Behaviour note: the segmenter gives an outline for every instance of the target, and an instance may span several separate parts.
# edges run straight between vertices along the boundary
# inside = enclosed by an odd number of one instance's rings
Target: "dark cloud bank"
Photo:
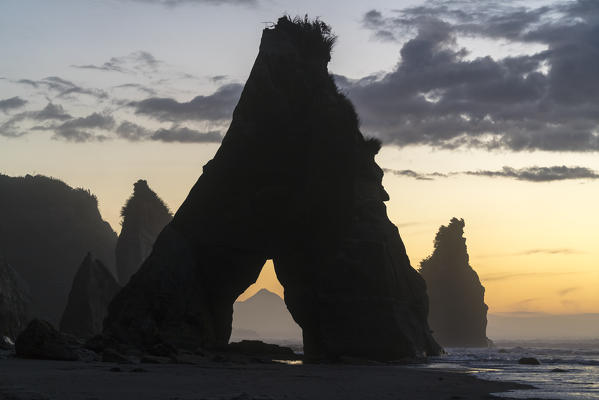
[[[10,110],[17,109],[23,107],[27,102],[28,101],[24,100],[17,96],[14,97],[2,100],[0,100],[0,110],[4,112],[6,112]]]
[[[163,121],[176,121],[193,120],[216,121],[224,121],[230,119],[234,108],[238,101],[244,85],[236,84],[225,84],[218,89],[215,93],[207,96],[198,96],[188,102],[179,102],[171,98],[160,98],[156,97],[150,98],[137,102],[131,102],[129,105],[135,109],[135,113],[145,115]]]
[[[517,169],[505,166],[500,170],[487,170],[467,171],[443,173],[422,173],[411,170],[406,170],[384,169],[385,172],[398,176],[413,178],[419,180],[433,180],[437,178],[445,178],[458,175],[466,175],[496,178],[509,178],[522,181],[535,182],[546,182],[581,179],[599,179],[599,173],[585,167],[571,167],[563,166],[541,167],[530,167]]]
[[[388,145],[426,145],[439,148],[471,147],[489,150],[502,149],[517,151],[599,151],[599,1],[579,0],[534,9],[512,7],[510,3],[429,1],[423,6],[396,10],[387,15],[373,9],[364,15],[363,24],[377,39],[401,43],[400,60],[393,71],[356,80],[336,75],[336,81],[355,104],[365,133],[376,136]],[[201,132],[182,125],[189,122],[207,122],[211,125],[224,125],[230,118],[243,87],[239,84],[224,84],[212,94],[196,97],[187,102],[156,96],[153,89],[135,82],[118,87],[136,89],[150,96],[144,100],[120,102],[136,114],[172,124],[170,128],[156,131],[125,121],[117,123],[107,113],[101,125],[99,117],[72,118],[63,109],[61,123],[43,127],[54,129],[56,137],[85,142],[112,136],[134,141],[147,140],[194,142],[215,142],[224,132],[213,131]],[[520,169],[506,167],[498,171],[467,171],[462,174],[510,178],[536,182],[598,177],[594,171],[581,167],[539,167]],[[545,46],[544,50],[524,55],[502,58],[485,57],[468,59],[468,50],[457,46],[457,38],[463,36]],[[54,99],[83,95],[93,96],[100,102],[107,100],[108,94],[103,90],[84,87],[55,76],[37,80],[22,79],[18,82],[53,94]],[[162,63],[149,53],[141,51],[120,57],[114,57],[102,64],[79,64],[78,68],[117,72],[147,72],[157,68]],[[14,115],[0,126],[0,136],[22,136],[19,123],[27,119],[40,120],[41,111]],[[250,0],[121,0],[173,6],[189,3],[247,5],[257,3]],[[392,173],[427,180],[445,176],[405,170]],[[5,112],[20,107],[18,98],[0,100],[0,109]],[[93,128],[79,126],[86,118],[99,120]],[[214,76],[214,82],[224,81],[224,76]],[[104,133],[93,132],[104,129],[112,130]]]
[[[371,76],[354,81],[338,75],[337,81],[356,105],[365,131],[377,135],[384,143],[401,145],[420,144],[443,148],[470,147],[489,149],[565,151],[599,151],[599,1],[580,0],[534,9],[512,7],[507,3],[431,1],[424,6],[404,9],[385,15],[374,9],[365,14],[363,24],[380,40],[397,41],[414,31],[416,36],[402,44],[400,60],[395,70],[381,76]],[[540,44],[546,46],[546,50],[532,54],[496,59],[489,57],[467,59],[468,50],[455,45],[458,36],[498,39],[527,44]]]

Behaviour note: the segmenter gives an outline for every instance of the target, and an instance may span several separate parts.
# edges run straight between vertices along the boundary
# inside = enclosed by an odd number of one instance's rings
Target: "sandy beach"
[[[0,360],[0,399],[21,400],[63,399],[67,400],[130,400],[137,399],[218,400],[314,399],[375,399],[379,400],[390,399],[486,399],[495,398],[490,394],[523,387],[518,384],[482,381],[464,373],[417,369],[404,366],[319,365],[253,364],[241,364],[208,362],[195,364],[130,364],[67,362],[14,359]]]

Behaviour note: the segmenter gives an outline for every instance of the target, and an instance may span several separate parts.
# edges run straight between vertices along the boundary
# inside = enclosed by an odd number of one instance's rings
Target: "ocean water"
[[[495,347],[482,349],[448,348],[446,355],[432,358],[426,368],[434,368],[464,370],[482,379],[489,380],[509,381],[533,385],[537,389],[519,390],[494,394],[500,397],[506,397],[522,399],[599,399],[599,340],[588,340],[586,341],[532,341],[518,342],[512,341],[496,342]],[[518,360],[523,357],[534,357],[540,361],[542,365],[519,365]]]

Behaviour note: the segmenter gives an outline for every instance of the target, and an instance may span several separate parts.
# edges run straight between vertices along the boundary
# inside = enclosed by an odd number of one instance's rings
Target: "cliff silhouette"
[[[88,338],[101,333],[103,321],[106,315],[108,304],[121,288],[114,277],[108,270],[101,261],[93,258],[92,254],[88,253],[81,264],[74,278],[67,304],[60,323],[60,330],[81,338]]]
[[[19,333],[24,329],[29,319],[30,293],[27,285],[14,269],[10,266],[6,260],[0,254],[0,348],[5,335],[14,341]]]
[[[285,302],[293,318],[302,327],[305,356],[310,359],[352,356],[383,360],[437,353],[441,350],[432,337],[427,322],[427,300],[425,282],[411,266],[397,228],[387,219],[385,203],[389,198],[382,185],[383,172],[373,159],[381,146],[377,140],[365,138],[360,131],[357,115],[351,103],[337,88],[327,69],[335,37],[322,21],[282,17],[273,28],[264,29],[259,52],[234,113],[230,127],[213,159],[204,166],[202,174],[172,220],[160,234],[151,254],[111,304],[103,332],[115,341],[151,350],[157,346],[190,349],[227,346],[231,332],[233,304],[238,296],[256,280],[266,260],[273,259],[277,276],[285,290]]]
[[[148,185],[147,181],[139,179],[134,185],[133,193],[121,210],[122,222],[122,228],[116,246],[116,267],[120,283],[125,285],[150,253],[153,245],[160,232],[172,220],[172,215],[166,205]]]
[[[452,218],[448,225],[440,227],[434,241],[434,250],[432,255],[422,261],[420,265],[420,272],[426,281],[429,299],[429,323],[433,331],[433,335],[442,346],[451,347],[485,347],[489,345],[489,341],[486,336],[487,316],[488,307],[484,302],[484,288],[480,282],[478,275],[470,265],[467,251],[466,240],[463,236],[465,223],[463,219]]]
[[[42,176],[11,177],[0,174],[0,245],[0,249],[12,266],[29,286],[31,297],[31,316],[46,319],[57,325],[65,306],[74,275],[84,256],[90,250],[106,262],[107,268],[114,274],[114,248],[117,236],[108,223],[103,221],[98,209],[97,200],[88,190],[74,189],[59,180]]]

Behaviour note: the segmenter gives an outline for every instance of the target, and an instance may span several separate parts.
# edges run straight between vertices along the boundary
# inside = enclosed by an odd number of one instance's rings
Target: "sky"
[[[173,211],[177,209],[219,145],[258,50],[262,30],[283,14],[316,16],[331,25],[338,38],[329,68],[340,88],[355,103],[364,135],[378,137],[384,145],[376,160],[386,173],[383,183],[392,200],[387,203],[389,218],[398,226],[414,268],[431,252],[436,231],[453,217],[464,218],[470,262],[482,280],[491,314],[543,313],[556,314],[599,313],[599,211],[599,73],[599,3],[592,0],[564,1],[411,1],[155,0],[2,0],[0,12],[0,173],[13,176],[41,174],[61,179],[71,186],[90,189],[98,198],[101,213],[117,232],[121,229],[119,212],[138,178],[145,179]],[[282,294],[270,262],[243,299],[263,286]]]

